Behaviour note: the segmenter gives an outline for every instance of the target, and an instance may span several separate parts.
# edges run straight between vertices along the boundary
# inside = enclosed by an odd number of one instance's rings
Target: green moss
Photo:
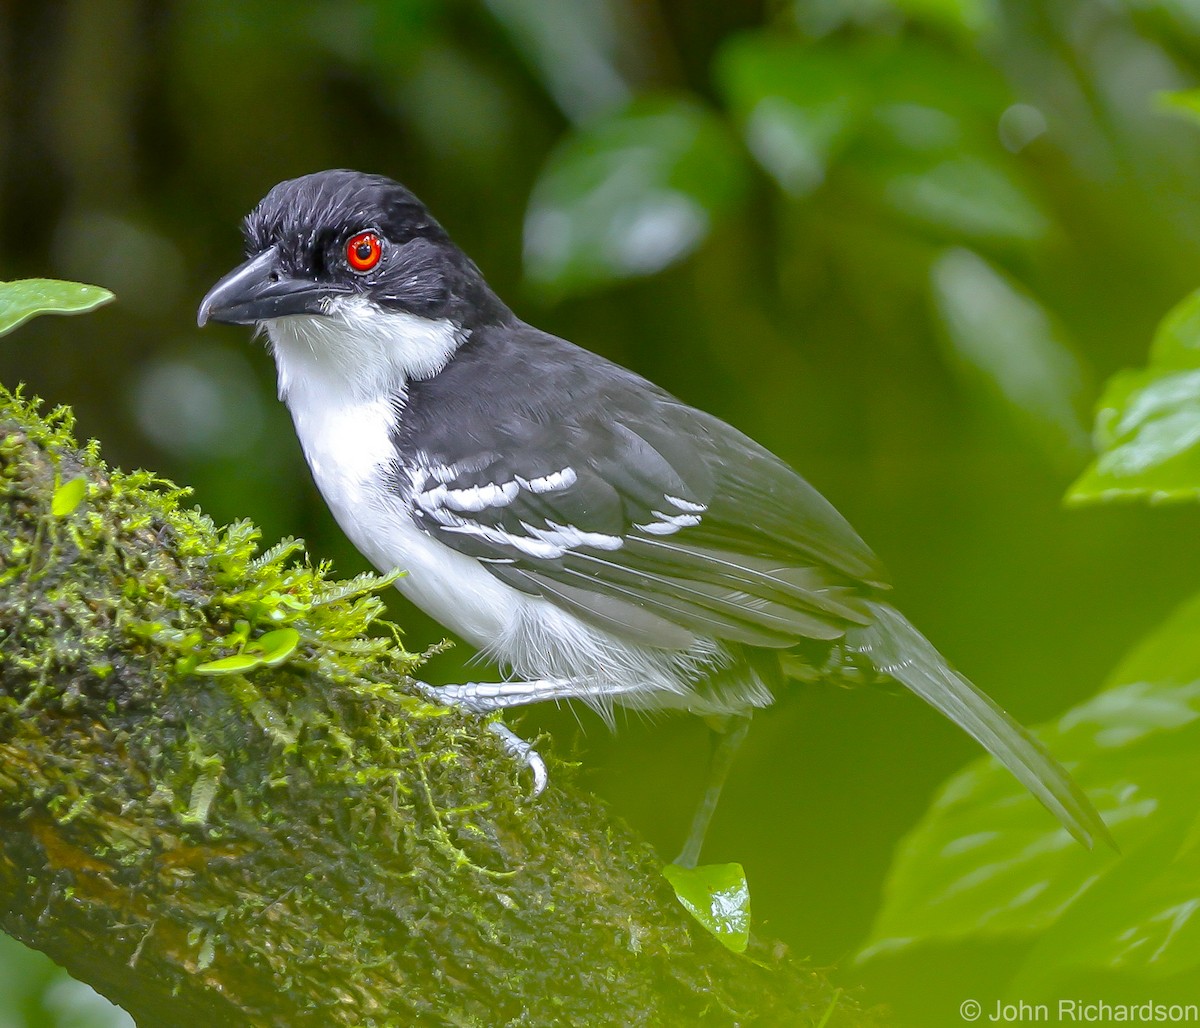
[[[297,632],[299,643],[287,658],[294,667],[321,672],[339,681],[368,684],[381,664],[407,671],[419,662],[399,644],[397,628],[384,620],[379,591],[394,582],[394,576],[363,575],[348,582],[331,581],[329,564],[308,561],[300,540],[287,539],[260,553],[260,531],[248,520],[221,527],[197,509],[183,507],[189,491],[144,471],[125,472],[105,466],[94,443],[81,452],[72,438],[73,418],[67,407],[40,416],[38,402],[0,388],[0,426],[21,424],[22,430],[5,429],[0,445],[0,494],[8,503],[7,519],[14,520],[0,545],[0,574],[7,583],[35,574],[52,562],[56,549],[69,545],[75,551],[72,562],[105,572],[114,588],[102,592],[135,602],[112,606],[120,624],[102,627],[104,619],[84,609],[83,578],[64,580],[46,594],[103,632],[117,627],[126,638],[137,638],[160,669],[187,674],[203,663],[243,652],[257,638],[286,627]],[[59,503],[60,539],[42,538],[46,501]],[[49,454],[53,477],[49,490],[28,458],[31,449]],[[119,608],[127,606],[154,613],[153,619],[123,620]],[[141,566],[129,566],[130,543],[147,559]],[[72,491],[70,504],[62,502],[64,482],[88,484]],[[152,533],[164,550],[161,561],[147,544]]]
[[[239,810],[267,820],[271,809],[253,802],[254,791],[288,786],[299,763],[316,786],[349,780],[386,795],[385,803],[371,797],[351,811],[351,821],[374,833],[385,821],[398,839],[422,823],[438,849],[473,867],[460,839],[478,842],[481,832],[472,820],[481,806],[455,804],[441,811],[435,779],[454,769],[455,754],[423,752],[413,724],[450,713],[406,692],[406,676],[421,660],[404,649],[378,595],[396,576],[365,574],[348,581],[334,581],[329,564],[311,562],[299,540],[287,539],[263,551],[258,530],[249,520],[222,527],[185,503],[189,492],[147,472],[108,468],[94,443],[80,450],[72,437],[73,419],[66,407],[41,415],[38,401],[0,389],[0,496],[5,501],[0,534],[0,582],[8,584],[0,601],[19,627],[4,639],[0,665],[16,670],[26,687],[7,696],[28,713],[72,712],[85,702],[104,728],[117,728],[138,712],[154,711],[134,745],[143,749],[155,776],[146,791],[176,822],[218,830],[220,810]],[[61,778],[50,808],[57,818],[75,818],[95,798],[84,783]],[[276,769],[265,783],[239,780],[237,756],[261,744],[273,748]],[[354,705],[371,710],[370,733],[364,737],[351,732]],[[85,678],[78,677],[82,654],[69,651],[72,633],[86,641]],[[334,694],[313,695],[306,687],[317,680],[342,687]],[[421,783],[423,815],[414,814],[413,779]],[[38,732],[37,718],[28,718],[13,736]],[[65,503],[62,482],[84,482]]]

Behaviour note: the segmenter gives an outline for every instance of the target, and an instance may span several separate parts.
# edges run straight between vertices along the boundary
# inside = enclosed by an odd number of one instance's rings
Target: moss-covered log
[[[746,956],[732,955],[689,919],[660,875],[655,854],[558,770],[547,793],[531,804],[527,778],[476,719],[421,701],[407,676],[417,664],[380,622],[379,578],[333,583],[288,543],[256,556],[256,533],[246,523],[223,528],[180,505],[182,492],[149,476],[108,470],[95,449],[76,449],[64,411],[44,419],[18,397],[0,395],[0,928],[50,956],[128,1010],[141,1025],[626,1024],[805,1024],[819,1020],[834,1000],[828,981],[761,943]],[[843,998],[830,1024],[862,1023],[865,1017]]]

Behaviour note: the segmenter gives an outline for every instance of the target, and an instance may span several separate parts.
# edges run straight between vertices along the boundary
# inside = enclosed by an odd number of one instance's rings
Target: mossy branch
[[[43,951],[129,1011],[141,1025],[678,1024],[815,1024],[834,1000],[828,981],[761,943],[737,957],[708,936],[680,909],[649,848],[559,771],[546,794],[531,804],[521,772],[477,719],[421,701],[406,676],[417,665],[381,620],[380,578],[333,582],[290,541],[258,555],[256,531],[247,522],[220,529],[201,513],[180,506],[185,493],[151,475],[106,469],[94,445],[78,449],[67,411],[41,418],[34,403],[0,392],[0,929]],[[830,1024],[870,1021],[843,998]]]

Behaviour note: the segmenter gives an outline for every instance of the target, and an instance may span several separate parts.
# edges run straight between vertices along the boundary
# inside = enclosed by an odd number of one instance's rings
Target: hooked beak
[[[346,288],[289,276],[280,269],[276,247],[272,247],[245,262],[218,281],[202,300],[197,313],[197,325],[202,328],[210,321],[231,324],[248,324],[289,315],[325,313],[326,300],[349,292]]]

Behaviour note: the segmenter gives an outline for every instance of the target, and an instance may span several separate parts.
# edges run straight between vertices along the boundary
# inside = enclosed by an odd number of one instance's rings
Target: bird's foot
[[[496,720],[487,725],[488,730],[497,736],[506,753],[527,767],[533,776],[533,799],[541,794],[548,783],[548,773],[544,760],[531,744],[516,734],[501,721]],[[450,686],[436,687],[418,682],[418,687],[427,700],[441,706],[456,706],[474,713],[481,713],[500,708],[487,702],[488,697],[477,699],[468,692],[474,686]]]
[[[488,729],[496,735],[507,753],[527,766],[533,775],[533,789],[532,796],[535,798],[543,792],[548,782],[548,774],[544,760],[531,744],[516,734],[501,721],[493,721],[488,724]]]

